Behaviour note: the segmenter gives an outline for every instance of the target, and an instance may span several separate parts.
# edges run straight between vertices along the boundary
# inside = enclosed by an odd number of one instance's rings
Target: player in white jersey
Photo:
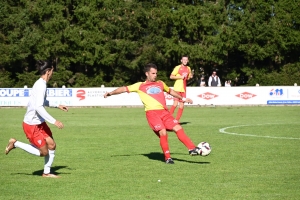
[[[50,173],[50,169],[54,160],[55,154],[56,144],[53,138],[52,133],[45,120],[61,129],[64,127],[63,123],[55,119],[45,110],[44,106],[56,107],[64,111],[68,111],[67,107],[63,105],[56,105],[46,100],[47,82],[51,79],[54,69],[50,61],[38,61],[37,66],[41,76],[35,83],[32,88],[31,96],[29,98],[29,102],[27,106],[27,111],[24,118],[23,123],[23,129],[27,137],[31,144],[27,144],[19,141],[14,138],[11,138],[5,150],[5,153],[8,154],[12,149],[16,148],[20,148],[31,154],[38,156],[45,157],[45,161],[44,168],[43,177],[58,178],[59,176]]]

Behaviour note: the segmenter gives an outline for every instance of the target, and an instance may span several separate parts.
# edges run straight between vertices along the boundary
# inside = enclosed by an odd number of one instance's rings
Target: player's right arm
[[[170,79],[175,80],[181,79],[182,81],[185,77],[186,76],[182,76],[179,74],[179,70],[180,66],[176,66],[173,70],[170,76]]]
[[[106,97],[119,94],[126,92],[127,92],[127,87],[123,86],[121,87],[120,87],[110,92],[107,92],[104,94],[104,98],[108,98]]]
[[[119,94],[126,92],[136,92],[138,91],[140,86],[142,83],[143,82],[138,82],[132,85],[126,86],[124,86],[120,87],[111,92],[107,92],[104,94],[104,98],[108,98],[106,97]]]

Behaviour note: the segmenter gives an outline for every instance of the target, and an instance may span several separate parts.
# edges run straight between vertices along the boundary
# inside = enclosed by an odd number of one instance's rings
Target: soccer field
[[[25,112],[25,108],[0,108],[0,146],[3,150],[0,159],[0,199],[73,199],[159,199],[190,199],[194,200],[201,199],[221,200],[228,199],[280,199],[295,200],[300,198],[300,125],[299,120],[300,107],[274,106],[270,107],[186,107],[181,120],[182,126],[189,137],[197,144],[202,141],[209,142],[212,147],[212,153],[206,157],[197,156],[191,157],[183,144],[179,141],[174,133],[169,132],[169,142],[171,154],[175,165],[165,165],[158,139],[148,126],[143,108],[72,108],[66,113],[56,109],[47,109],[50,114],[64,123],[65,128],[61,130],[49,124],[57,144],[56,157],[52,168],[54,172],[60,175],[61,179],[41,178],[45,158],[33,156],[18,149],[14,149],[6,157],[4,150],[10,137],[14,137],[23,142],[28,142],[22,130],[22,122]]]

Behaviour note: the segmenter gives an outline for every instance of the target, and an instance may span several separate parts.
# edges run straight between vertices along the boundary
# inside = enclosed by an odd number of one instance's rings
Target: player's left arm
[[[190,70],[192,69],[189,67],[188,68],[189,74],[187,80],[192,79],[194,74],[194,70]]]
[[[169,94],[176,98],[181,99],[181,100],[190,104],[194,103],[193,102],[192,99],[188,98],[185,98],[180,95],[180,94],[175,91],[171,89],[170,88]]]
[[[59,108],[59,109],[64,111],[68,111],[68,107],[64,105],[58,105],[57,103],[50,101],[46,99],[48,97],[46,96],[44,101],[44,105],[48,107],[52,107]]]
[[[50,107],[59,108],[59,109],[64,111],[68,111],[68,107],[64,105],[58,105],[55,103],[48,101],[50,100],[45,99],[44,105],[48,107]]]

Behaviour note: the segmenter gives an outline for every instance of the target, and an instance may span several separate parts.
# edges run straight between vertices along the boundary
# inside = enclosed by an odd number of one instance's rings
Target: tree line
[[[146,63],[153,62],[159,67],[159,78],[169,85],[174,83],[168,78],[173,68],[179,64],[182,55],[189,55],[189,65],[195,72],[194,78],[189,84],[195,86],[201,75],[208,78],[212,70],[217,70],[222,81],[229,79],[235,81],[237,85],[247,85],[252,86],[258,83],[262,85],[292,85],[300,81],[300,0],[234,0],[123,0],[119,1],[107,0],[2,0],[0,6],[0,87],[31,87],[38,76],[35,66],[36,60],[45,59],[50,59],[55,63],[56,69],[54,76],[49,84],[50,87],[80,87],[119,86],[133,83],[144,79],[143,67]]]

